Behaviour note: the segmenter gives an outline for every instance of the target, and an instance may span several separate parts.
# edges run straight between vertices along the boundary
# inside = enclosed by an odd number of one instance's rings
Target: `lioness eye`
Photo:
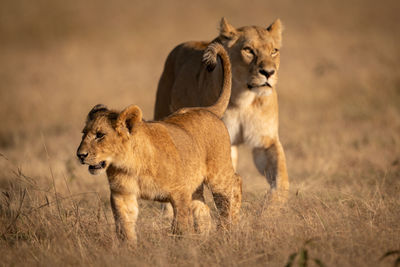
[[[105,134],[100,132],[96,132],[96,139],[99,139],[105,136]]]
[[[274,48],[271,53],[272,56],[274,56],[278,54],[279,50],[280,49]]]
[[[254,51],[249,47],[244,47],[243,50],[247,53],[253,55],[254,55]]]

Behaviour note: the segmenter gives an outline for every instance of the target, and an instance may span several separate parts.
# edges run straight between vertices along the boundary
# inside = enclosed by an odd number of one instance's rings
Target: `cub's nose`
[[[267,79],[275,73],[275,70],[270,70],[260,69],[259,72],[267,78]]]
[[[84,161],[85,159],[88,155],[88,153],[79,153],[78,151],[77,156],[79,159],[82,165],[83,163],[84,165]]]

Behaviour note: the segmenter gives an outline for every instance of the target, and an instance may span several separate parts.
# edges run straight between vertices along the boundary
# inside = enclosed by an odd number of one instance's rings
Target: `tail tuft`
[[[214,70],[217,64],[217,53],[218,51],[217,46],[220,44],[214,43],[213,43],[209,45],[204,52],[202,61],[206,66],[208,71],[211,72]]]

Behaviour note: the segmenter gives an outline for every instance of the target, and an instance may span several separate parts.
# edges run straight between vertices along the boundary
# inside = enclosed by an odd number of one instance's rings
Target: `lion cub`
[[[97,105],[89,112],[83,132],[82,141],[77,151],[77,155],[82,164],[87,164],[91,174],[97,174],[106,171],[111,191],[111,205],[115,220],[117,236],[123,240],[136,241],[135,223],[138,215],[138,198],[165,202],[169,202],[173,205],[174,216],[172,227],[174,233],[179,234],[192,231],[197,217],[204,216],[203,212],[210,212],[203,199],[203,184],[207,184],[211,191],[220,216],[219,226],[223,227],[237,220],[241,203],[241,177],[235,173],[231,159],[229,134],[224,124],[220,119],[228,104],[231,88],[231,72],[229,58],[224,48],[218,44],[213,44],[206,49],[203,60],[209,70],[213,70],[217,64],[217,55],[221,56],[223,67],[223,87],[219,98],[213,106],[202,108],[187,108],[181,109],[162,120],[147,122],[142,120],[142,112],[138,107],[133,105],[120,112],[112,111],[101,105]]]

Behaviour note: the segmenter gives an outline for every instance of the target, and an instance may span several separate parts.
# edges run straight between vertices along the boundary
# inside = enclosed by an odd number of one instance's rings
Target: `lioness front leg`
[[[231,157],[234,170],[237,171],[238,155],[238,147],[236,145],[232,145],[231,148]]]
[[[261,174],[265,176],[271,188],[272,197],[272,201],[277,202],[285,202],[288,196],[289,184],[285,155],[281,144],[279,140],[277,140],[268,147],[261,147],[253,148],[253,157],[256,167]]]
[[[110,197],[111,201],[111,205],[115,221],[116,230],[117,236],[120,240],[129,242],[135,244],[137,240],[136,232],[135,230],[136,226],[136,222],[138,215],[138,205],[136,195],[132,194],[121,194],[112,192]]]

